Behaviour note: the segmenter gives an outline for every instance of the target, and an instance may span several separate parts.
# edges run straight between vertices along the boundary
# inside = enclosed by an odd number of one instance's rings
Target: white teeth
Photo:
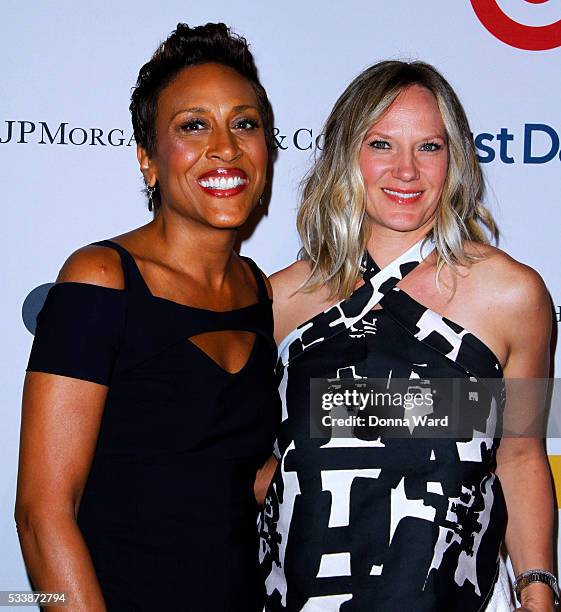
[[[396,196],[403,199],[407,199],[417,197],[422,194],[422,191],[418,192],[410,193],[402,193],[383,188],[382,190],[386,193],[390,195]]]
[[[201,186],[205,188],[216,189],[221,189],[223,190],[232,189],[241,185],[244,185],[248,183],[247,179],[237,176],[233,177],[229,177],[211,178],[198,180],[198,182]]]

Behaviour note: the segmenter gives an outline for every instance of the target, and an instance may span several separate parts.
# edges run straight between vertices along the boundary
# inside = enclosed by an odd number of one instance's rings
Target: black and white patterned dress
[[[364,284],[347,301],[340,302],[296,328],[279,347],[278,371],[283,410],[281,430],[277,442],[279,465],[269,490],[261,519],[260,563],[264,574],[267,612],[325,611],[358,612],[511,610],[505,591],[497,592],[504,576],[498,553],[505,529],[506,511],[501,486],[494,472],[503,399],[502,368],[489,348],[464,328],[423,306],[395,286],[433,248],[420,242],[381,271],[369,256],[365,260]],[[379,437],[375,439],[330,437],[317,439],[310,436],[310,378],[366,378],[387,379],[469,378],[486,408],[484,419],[475,424],[472,438],[452,439]],[[484,385],[479,379],[496,379],[497,386]]]

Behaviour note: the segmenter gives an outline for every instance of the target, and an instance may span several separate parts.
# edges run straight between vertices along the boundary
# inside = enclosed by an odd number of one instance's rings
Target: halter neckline
[[[388,263],[384,268],[380,268],[374,259],[371,253],[366,249],[363,255],[360,268],[363,280],[366,282],[375,275],[387,268],[394,265],[399,260],[409,253],[418,251],[420,257],[419,262],[427,258],[435,247],[433,240],[424,236],[407,250]]]

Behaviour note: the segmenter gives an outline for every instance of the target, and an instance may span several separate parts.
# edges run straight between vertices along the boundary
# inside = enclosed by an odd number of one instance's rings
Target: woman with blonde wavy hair
[[[488,243],[499,234],[492,216],[483,204],[484,185],[466,115],[450,84],[431,66],[421,62],[384,61],[367,69],[352,82],[337,101],[325,125],[324,148],[305,181],[297,223],[303,247],[299,261],[272,276],[276,335],[279,346],[278,370],[284,415],[277,446],[279,463],[267,496],[261,523],[261,555],[268,611],[466,611],[514,609],[500,548],[504,542],[512,561],[521,610],[552,610],[557,587],[552,571],[552,489],[541,439],[537,437],[502,437],[500,426],[507,415],[504,398],[505,380],[548,377],[551,309],[546,288],[537,273]],[[342,389],[367,388],[374,378],[393,399],[406,396],[411,388],[428,390],[423,403],[359,404]],[[461,385],[453,400],[446,393],[447,381]]]

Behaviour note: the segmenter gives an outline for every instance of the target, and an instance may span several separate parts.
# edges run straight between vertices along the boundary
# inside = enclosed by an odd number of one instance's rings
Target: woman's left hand
[[[258,505],[261,506],[264,504],[265,497],[277,466],[277,459],[272,455],[258,471],[257,470],[254,486],[254,494]]]
[[[516,608],[516,612],[553,612],[557,609],[555,605],[552,591],[548,585],[538,582],[534,582],[525,587],[521,593],[522,603],[520,607]]]

